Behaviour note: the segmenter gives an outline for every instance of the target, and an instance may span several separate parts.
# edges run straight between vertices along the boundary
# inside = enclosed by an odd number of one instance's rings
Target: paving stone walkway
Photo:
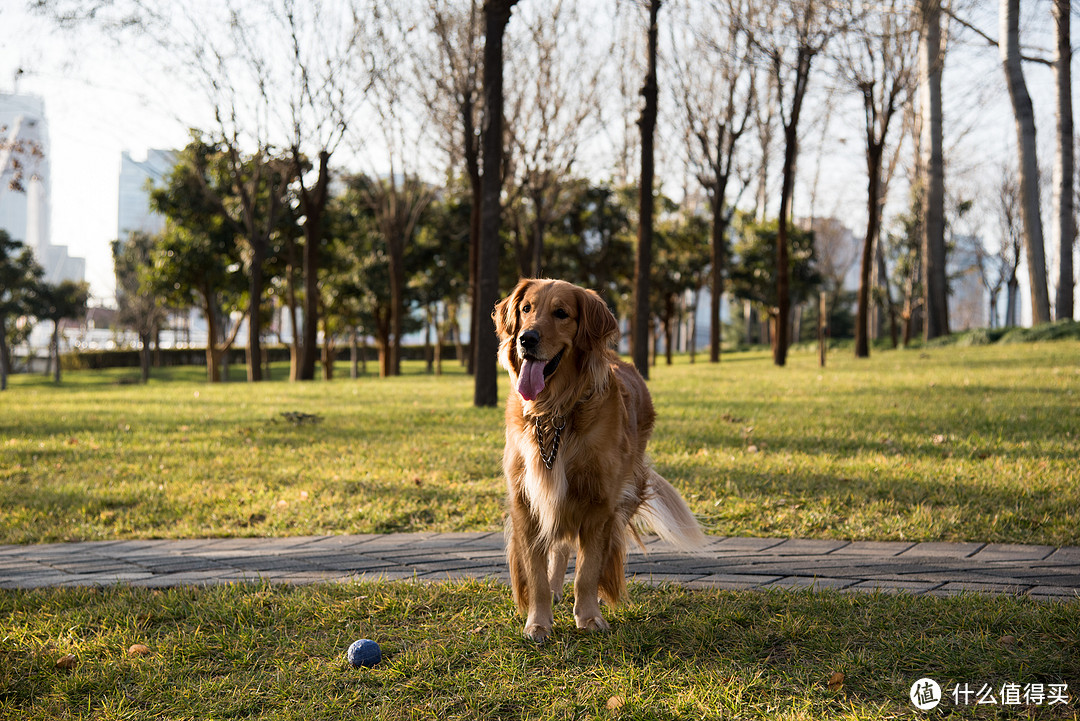
[[[314,537],[112,541],[0,547],[0,588],[13,589],[59,586],[126,584],[139,587],[166,587],[266,580],[273,583],[307,583],[358,579],[433,580],[507,577],[501,533],[420,533],[412,534],[319,536]],[[693,553],[678,552],[658,539],[646,539],[646,553],[634,548],[629,557],[628,574],[645,583],[681,583],[690,587],[738,590],[781,588],[807,588],[945,595],[971,591],[1024,595],[1045,600],[1074,598],[1080,595],[1080,547],[1062,547],[965,543],[856,542],[815,540],[710,537],[706,546]]]

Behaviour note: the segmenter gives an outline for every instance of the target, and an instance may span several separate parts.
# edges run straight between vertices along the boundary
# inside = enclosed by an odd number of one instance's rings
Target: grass
[[[440,379],[423,375],[415,365],[405,377],[291,384],[286,382],[206,384],[197,368],[165,369],[147,386],[119,383],[126,370],[70,372],[60,387],[38,378],[17,377],[0,401],[0,543],[234,535],[276,535],[352,532],[493,530],[501,526],[503,483],[501,478],[502,410],[471,407],[471,380],[457,369]],[[681,490],[712,533],[862,540],[969,541],[1070,545],[1080,540],[1080,432],[1075,419],[1080,396],[1080,342],[1062,341],[877,353],[863,362],[837,352],[821,370],[812,354],[793,354],[786,368],[773,368],[766,353],[729,354],[718,366],[679,359],[675,366],[654,368],[650,384],[660,417],[650,448],[659,470]],[[323,419],[318,423],[289,423],[282,413],[310,413]]]
[[[1069,705],[941,706],[951,718],[1078,718],[1080,681],[1080,600],[1046,603],[1009,597],[969,595],[947,598],[819,592],[736,593],[632,585],[629,602],[606,613],[614,631],[600,636],[575,632],[569,603],[557,607],[554,640],[539,647],[523,640],[508,589],[493,583],[240,585],[162,590],[69,588],[0,592],[0,719],[542,719],[892,719],[916,716],[907,694],[914,680],[931,676],[942,685],[1069,684]],[[61,388],[37,378],[17,377],[0,399],[0,544],[85,539],[489,529],[501,526],[501,410],[471,408],[471,382],[458,371],[436,380],[409,366],[409,376],[390,380],[207,385],[197,369],[167,369],[145,388],[124,383],[131,371],[70,372]],[[939,347],[907,352],[878,352],[867,362],[837,352],[821,370],[811,354],[793,353],[786,369],[775,369],[761,351],[728,355],[719,367],[686,361],[655,369],[650,383],[661,418],[651,447],[658,468],[680,488],[713,533],[862,539],[959,540],[1077,544],[1080,440],[1076,423],[1080,344],[1071,341]],[[352,669],[343,658],[349,642],[364,636],[381,642],[385,660],[373,669]],[[73,669],[57,668],[56,661],[69,653],[78,659]],[[150,647],[145,657],[125,653],[136,642]]]
[[[159,591],[70,589],[0,594],[0,718],[189,719],[520,719],[563,718],[674,719],[888,719],[917,714],[907,698],[911,685],[922,676],[936,679],[948,693],[956,684],[1070,684],[1068,705],[957,707],[950,698],[941,706],[959,718],[1075,718],[1080,677],[1080,616],[1078,602],[1045,604],[1002,597],[927,598],[798,592],[735,593],[632,586],[630,602],[612,611],[613,632],[589,636],[573,630],[569,604],[558,607],[555,640],[539,648],[523,639],[506,588],[487,583],[454,584],[366,584],[281,588],[237,586]],[[373,669],[352,669],[343,656],[350,641],[364,636],[380,641],[385,659]],[[57,669],[55,660],[68,653],[78,657],[74,670]],[[150,648],[149,655],[132,657],[125,650],[138,642]]]
[[[17,376],[0,401],[0,543],[159,537],[264,536],[354,532],[493,530],[501,527],[503,484],[501,477],[502,410],[471,407],[471,380],[456,369],[437,379],[410,365],[406,376],[387,380],[207,385],[198,369],[163,369],[147,387],[123,383],[130,370],[69,372],[59,388],[38,377]],[[657,466],[684,494],[712,534],[865,540],[978,541],[1072,545],[1080,538],[1080,429],[1075,422],[1080,393],[1080,342],[1066,341],[878,352],[867,362],[835,352],[822,370],[811,353],[797,353],[779,370],[762,351],[727,355],[719,366],[679,358],[675,366],[654,368],[650,384],[660,417],[650,450]],[[317,415],[321,423],[292,423],[284,413]]]

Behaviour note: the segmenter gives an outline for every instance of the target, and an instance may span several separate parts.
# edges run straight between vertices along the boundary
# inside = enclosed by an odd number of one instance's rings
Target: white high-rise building
[[[33,250],[39,263],[45,271],[45,280],[53,283],[63,280],[83,281],[85,274],[86,259],[70,257],[66,245],[52,245],[50,231],[50,146],[43,99],[32,95],[0,94],[0,225],[13,239],[21,241]],[[13,187],[16,176],[21,176],[18,187]]]
[[[122,154],[119,181],[118,206],[118,238],[122,241],[126,240],[131,232],[139,231],[151,234],[158,233],[164,229],[165,221],[163,216],[151,210],[149,196],[150,186],[163,186],[165,177],[172,171],[176,161],[176,151],[160,149],[148,149],[145,160],[136,160],[128,151]]]

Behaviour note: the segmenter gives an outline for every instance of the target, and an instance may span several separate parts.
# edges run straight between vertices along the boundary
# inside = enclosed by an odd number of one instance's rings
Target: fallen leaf
[[[55,664],[55,667],[60,669],[69,670],[74,669],[78,663],[78,658],[73,654],[67,654],[58,659]]]
[[[127,655],[132,656],[145,656],[151,653],[151,649],[145,645],[136,643],[132,645],[127,651]]]
[[[607,700],[606,706],[609,711],[615,711],[621,709],[625,705],[625,701],[623,697],[619,696],[612,696]]]
[[[842,689],[846,677],[844,673],[840,672],[833,672],[829,678],[827,686],[830,691],[836,692]]]
[[[999,640],[999,644],[1006,646],[1012,646],[1016,645],[1017,641],[1015,637],[1011,635],[1003,635]]]

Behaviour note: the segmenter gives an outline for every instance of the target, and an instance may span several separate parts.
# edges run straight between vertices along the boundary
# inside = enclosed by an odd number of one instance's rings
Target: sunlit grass
[[[0,718],[43,719],[64,718],[481,719],[619,718],[624,719],[892,719],[916,713],[907,696],[917,678],[932,677],[947,689],[957,684],[1069,683],[1073,700],[1080,675],[1080,613],[1076,602],[1051,604],[1003,597],[926,598],[809,592],[735,593],[632,586],[630,602],[608,613],[614,629],[607,635],[586,635],[574,629],[569,604],[557,607],[555,637],[543,647],[524,640],[506,587],[472,581],[461,584],[326,585],[302,588],[243,586],[153,591],[116,588],[100,591],[74,589],[0,593]],[[958,708],[949,700],[941,707],[964,719],[1013,712],[1044,718],[1071,718],[1077,705]],[[348,644],[361,636],[379,641],[385,659],[373,669],[353,669],[344,659]],[[71,653],[78,659],[73,670],[56,669],[56,660]],[[130,656],[126,651],[136,642],[150,648],[147,656]]]
[[[422,374],[422,365],[408,365],[403,378],[348,380],[344,365],[334,382],[207,385],[199,368],[162,369],[147,387],[120,383],[131,370],[69,372],[59,388],[39,377],[15,376],[0,402],[0,543],[126,538],[498,529],[502,525],[502,410],[472,408],[471,380],[452,362],[440,379]],[[774,368],[765,352],[730,354],[718,366],[679,358],[675,366],[653,368],[650,384],[660,417],[650,450],[658,468],[685,494],[712,534],[887,540],[953,540],[1077,544],[1080,524],[1080,343],[1062,342],[881,352],[864,362],[837,351],[820,370],[812,353],[792,353],[787,368]],[[315,414],[322,422],[293,424],[281,416],[288,412]]]

